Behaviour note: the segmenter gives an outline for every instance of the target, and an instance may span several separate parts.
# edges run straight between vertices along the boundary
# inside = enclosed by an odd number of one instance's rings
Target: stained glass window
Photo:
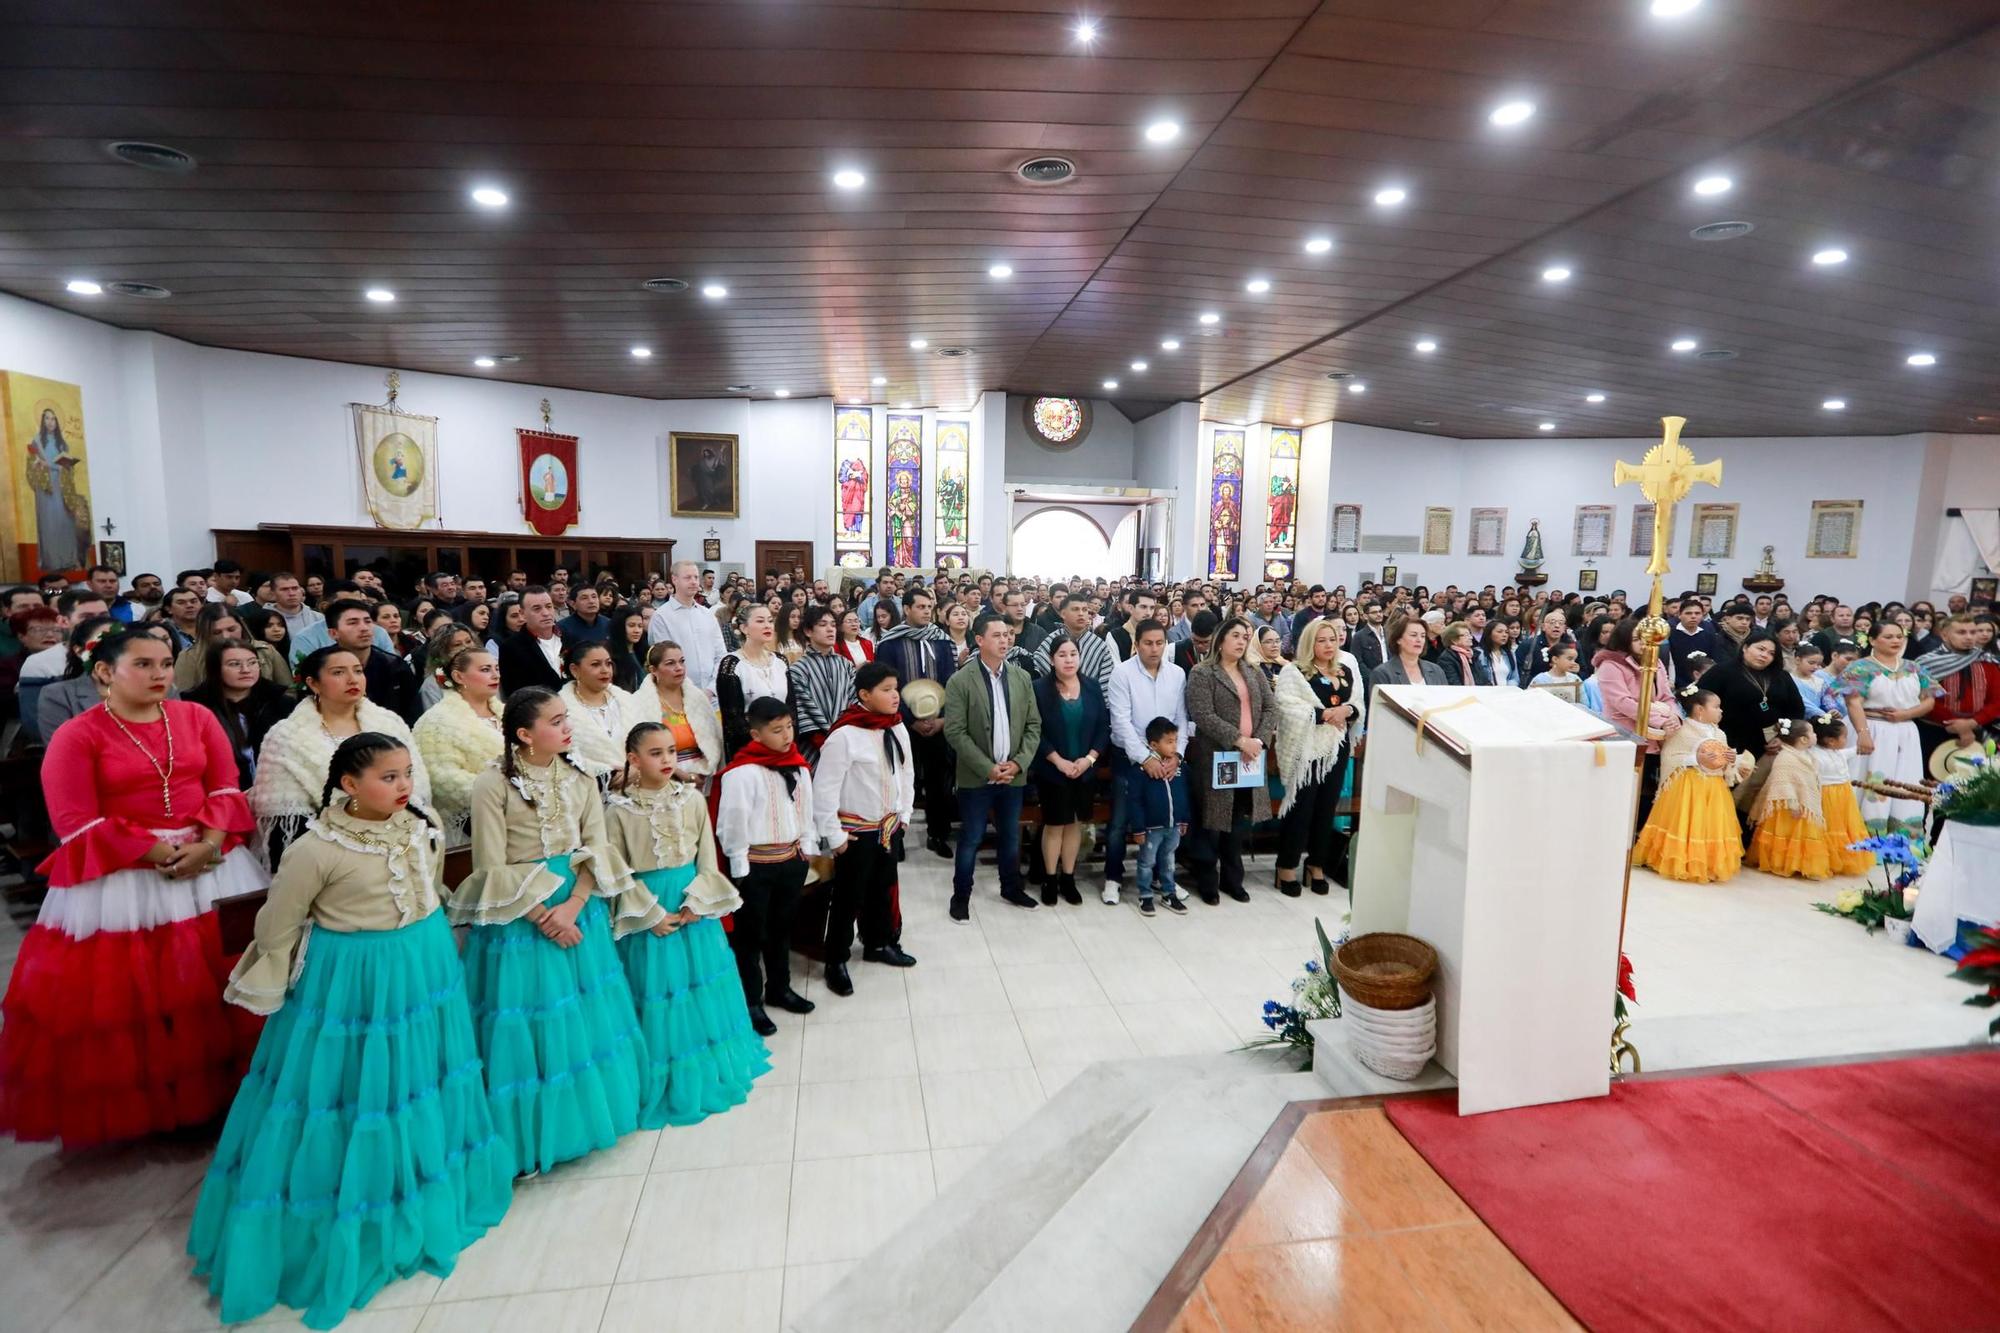
[[[887,416],[886,509],[887,563],[896,568],[912,569],[920,566],[922,517],[922,415],[893,413]]]
[[[969,421],[941,419],[936,423],[935,452],[936,477],[935,500],[937,530],[936,549],[939,565],[963,566],[969,550]]]
[[[1066,444],[1075,440],[1086,428],[1087,419],[1085,405],[1078,399],[1066,397],[1040,397],[1033,400],[1030,410],[1030,419],[1034,428],[1043,439],[1053,444]]]
[[[873,547],[872,514],[873,409],[863,407],[836,409],[834,420],[836,503],[835,551],[838,562],[847,567],[863,567],[871,564]]]
[[[1267,578],[1289,578],[1293,572],[1297,543],[1297,507],[1301,451],[1301,434],[1295,428],[1272,429],[1269,439],[1269,466],[1265,574]]]
[[[1209,533],[1208,577],[1233,581],[1238,577],[1242,524],[1245,431],[1234,428],[1216,428],[1211,435],[1211,491]]]

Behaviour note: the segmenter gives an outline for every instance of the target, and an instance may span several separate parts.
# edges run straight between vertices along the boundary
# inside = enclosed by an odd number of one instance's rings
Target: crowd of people
[[[224,561],[174,580],[92,568],[83,584],[6,589],[5,662],[25,740],[45,744],[42,787],[57,848],[39,868],[49,889],[9,982],[0,1037],[0,1131],[84,1146],[228,1118],[193,1220],[190,1248],[231,1322],[290,1304],[324,1327],[399,1274],[441,1271],[506,1210],[513,1179],[597,1151],[636,1128],[688,1124],[741,1103],[769,1064],[770,1011],[811,1012],[793,981],[795,947],[817,958],[832,997],[854,994],[853,959],[903,969],[900,867],[920,808],[923,850],[951,861],[950,920],[970,921],[982,849],[991,838],[1000,904],[1024,911],[1082,908],[1096,848],[1099,902],[1153,916],[1250,899],[1245,843],[1272,836],[1275,892],[1295,897],[1346,883],[1353,765],[1373,687],[1407,682],[1553,688],[1629,728],[1645,708],[1651,740],[1639,858],[1678,879],[1725,879],[1744,855],[1778,873],[1840,873],[1849,840],[1921,817],[1890,792],[1849,786],[1870,773],[1915,782],[1928,749],[1991,737],[2000,721],[2000,675],[1991,610],[1681,596],[1667,607],[1673,630],[1648,681],[1628,600],[1514,588],[1343,587],[1025,580],[955,571],[823,581],[774,571],[723,578],[686,561],[640,585],[513,571],[496,584],[440,572],[397,590],[368,568],[348,579],[246,572]],[[265,892],[248,949],[225,957],[217,902]]]

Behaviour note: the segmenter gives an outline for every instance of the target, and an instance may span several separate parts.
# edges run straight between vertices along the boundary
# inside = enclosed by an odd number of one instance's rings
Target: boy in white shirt
[[[911,967],[917,961],[899,948],[898,864],[903,858],[904,831],[913,813],[915,786],[909,735],[900,718],[900,689],[896,671],[886,662],[868,662],[854,673],[857,699],[826,733],[813,782],[816,834],[835,861],[824,940],[825,977],[828,990],[842,997],[854,993],[847,967],[858,915],[864,960],[897,967]]]
[[[754,1030],[766,1037],[777,1031],[763,1007],[768,1004],[799,1015],[815,1008],[789,984],[789,940],[792,920],[807,873],[807,860],[820,846],[814,827],[813,783],[810,769],[794,743],[793,721],[787,703],[773,696],[758,696],[745,711],[752,738],[718,774],[712,799],[716,837],[744,903],[731,918],[730,937]]]

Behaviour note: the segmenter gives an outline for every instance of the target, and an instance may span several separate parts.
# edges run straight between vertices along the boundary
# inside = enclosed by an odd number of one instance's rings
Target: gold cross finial
[[[1646,573],[1657,576],[1667,573],[1674,506],[1689,495],[1695,483],[1720,486],[1723,465],[1719,459],[1706,464],[1696,464],[1691,451],[1678,440],[1686,418],[1672,416],[1663,418],[1663,440],[1648,451],[1639,465],[1615,462],[1614,485],[1638,483],[1644,496],[1656,505],[1653,554]]]

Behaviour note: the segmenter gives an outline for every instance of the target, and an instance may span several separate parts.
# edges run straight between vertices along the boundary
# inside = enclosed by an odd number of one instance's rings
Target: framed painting
[[[1450,555],[1454,511],[1448,507],[1426,507],[1422,537],[1422,555]]]
[[[722,559],[722,545],[719,538],[703,538],[703,561],[716,562]]]
[[[684,432],[670,433],[668,464],[670,491],[670,512],[674,517],[731,518],[739,517],[739,439],[737,435]]]
[[[1473,507],[1470,512],[1470,521],[1468,554],[1474,556],[1500,556],[1504,554],[1507,509],[1495,507]]]
[[[1332,509],[1330,528],[1330,551],[1337,553],[1358,553],[1360,544],[1362,509],[1358,504],[1335,504]]]
[[[1735,552],[1739,506],[1733,503],[1697,503],[1692,506],[1693,519],[1688,555],[1693,559],[1716,560],[1733,559]]]
[[[1604,558],[1611,554],[1612,534],[1616,507],[1607,505],[1583,505],[1576,508],[1574,520],[1572,554],[1586,558]]]
[[[1596,568],[1585,568],[1579,571],[1578,580],[1578,591],[1587,592],[1597,591],[1599,572]]]
[[[1859,500],[1845,501],[1820,500],[1812,502],[1807,558],[1855,558],[1858,554],[1858,539],[1864,501]]]
[[[1968,595],[1968,602],[1973,607],[1990,606],[2000,599],[2000,578],[1992,577],[1976,577],[1970,580]]]
[[[105,540],[98,543],[98,558],[100,563],[111,566],[122,579],[127,573],[126,543],[121,540]]]
[[[1386,586],[1393,586],[1398,582],[1399,568],[1393,564],[1381,568],[1381,583]]]
[[[0,574],[10,581],[63,573],[80,579],[89,561],[93,520],[80,386],[10,371],[0,373],[0,426],[4,426],[10,486],[0,488],[0,496],[13,495],[12,511],[0,525],[9,534],[0,538]]]
[[[1714,571],[1697,573],[1695,590],[1698,595],[1714,596],[1718,593],[1719,583],[1719,577]]]

